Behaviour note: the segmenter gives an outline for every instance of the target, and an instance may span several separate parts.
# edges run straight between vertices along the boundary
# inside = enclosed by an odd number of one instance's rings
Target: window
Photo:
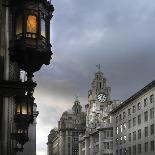
[[[154,102],[154,98],[153,93],[150,97],[150,103],[153,103]]]
[[[145,142],[144,147],[145,152],[148,152],[148,142]]]
[[[105,132],[107,133],[107,139],[109,136],[109,131]]]
[[[141,144],[138,144],[138,153],[141,153]]]
[[[116,118],[116,123],[118,123],[118,115]]]
[[[136,131],[134,131],[133,134],[133,140],[136,140]]]
[[[131,141],[131,134],[130,132],[128,136],[129,142]]]
[[[120,137],[120,144],[122,144],[123,139],[124,138]]]
[[[120,149],[120,155],[122,155],[122,149]]]
[[[113,147],[113,142],[110,142],[110,149],[114,148]]]
[[[113,137],[113,131],[110,131],[110,137]]]
[[[118,134],[118,125],[116,128],[116,134]]]
[[[124,111],[123,113],[123,119],[127,118],[126,117],[126,113]]]
[[[36,33],[37,29],[37,23],[36,16],[32,15],[29,15],[27,19],[27,32],[32,33]]]
[[[154,125],[153,123],[150,127],[150,134],[153,135],[154,133]]]
[[[106,149],[110,149],[110,145],[109,142],[104,142],[104,148]]]
[[[140,110],[141,109],[141,105],[140,101],[137,105],[137,109]]]
[[[116,150],[116,155],[120,155],[118,153],[118,150]]]
[[[136,145],[134,145],[133,148],[133,155],[136,155]]]
[[[131,155],[131,147],[128,147],[128,151],[129,155]]]
[[[146,127],[144,128],[145,136],[146,138],[148,135],[148,127]]]
[[[120,113],[119,115],[119,119],[121,122],[122,118],[122,115]]]
[[[145,108],[148,104],[148,99],[146,97],[144,100],[144,106]]]
[[[119,141],[117,137],[116,140],[116,145],[120,144],[117,142]]]
[[[145,111],[144,114],[144,120],[147,121],[148,121],[148,111]]]
[[[131,128],[131,120],[128,120],[128,128]]]
[[[133,120],[133,126],[137,125],[136,124],[136,117],[134,117]]]
[[[138,115],[138,124],[141,124],[141,115]]]
[[[126,123],[124,121],[123,126],[123,130],[126,130]]]
[[[150,111],[150,119],[154,118],[154,108],[151,108]]]
[[[153,151],[154,151],[154,141],[151,141],[150,144],[150,150]]]
[[[129,108],[128,111],[128,115],[131,115],[131,108]]]
[[[126,135],[123,136],[124,143],[126,143]]]
[[[121,123],[120,128],[120,132],[124,131],[123,130],[123,127]]]
[[[141,129],[139,129],[138,132],[138,139],[141,139]]]
[[[125,147],[123,150],[123,155],[126,155],[127,153],[127,151]]]
[[[136,109],[135,105],[131,108],[133,108],[133,113],[137,112],[136,111]]]

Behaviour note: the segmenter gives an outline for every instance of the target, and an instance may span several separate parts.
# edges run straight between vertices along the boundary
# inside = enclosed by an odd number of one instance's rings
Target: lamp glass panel
[[[45,20],[43,19],[41,19],[41,36],[46,37],[46,27]]]
[[[21,107],[22,105],[22,114],[27,114],[27,104],[26,103],[22,103]]]
[[[37,29],[37,23],[36,16],[32,15],[29,15],[27,19],[27,32],[32,33],[36,33]]]
[[[17,104],[16,107],[16,113],[19,114],[20,114],[20,104]]]
[[[29,105],[28,108],[28,114],[31,115],[32,114],[31,111],[32,107],[31,109],[31,105]]]
[[[16,20],[16,35],[23,33],[22,32],[22,25],[23,23],[22,16],[18,16]]]

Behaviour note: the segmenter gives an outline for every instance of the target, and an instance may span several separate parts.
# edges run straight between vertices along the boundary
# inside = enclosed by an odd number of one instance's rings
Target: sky
[[[111,88],[112,92],[112,99],[125,100],[150,82],[155,79],[155,5],[154,0],[52,0],[55,9],[51,23],[51,41],[53,54],[50,66],[43,66],[35,75],[35,80],[38,84],[35,90],[35,101],[38,105],[39,115],[37,119],[37,155],[47,155],[47,137],[51,129],[57,126],[57,123],[61,116],[62,112],[72,107],[76,95],[78,95],[82,105],[87,104],[87,93],[91,85],[94,75],[97,70],[96,65],[101,64],[102,65],[101,69],[107,79],[108,84]]]

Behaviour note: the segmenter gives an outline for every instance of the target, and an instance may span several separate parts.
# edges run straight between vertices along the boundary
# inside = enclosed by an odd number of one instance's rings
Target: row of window
[[[132,125],[133,127],[137,125],[138,124],[139,126],[142,122],[141,114],[140,113],[137,117],[137,121],[136,122],[136,117],[135,117],[131,120],[132,119],[128,120],[128,129],[131,128]],[[116,134],[117,134],[120,132],[118,131],[123,132],[123,129],[124,131],[127,127],[127,125],[125,121],[124,123],[120,125],[120,131],[118,126],[117,125],[116,130]],[[144,120],[145,122],[148,121],[149,117],[149,112],[147,111],[145,111],[144,114]],[[150,119],[153,119],[154,117],[154,108],[151,108],[150,110]]]
[[[113,131],[104,131],[104,138],[112,138],[113,136]]]
[[[137,138],[140,139],[141,139],[142,135],[142,132],[140,128],[137,132],[135,130],[132,135],[130,132],[128,135],[128,141],[131,142],[133,136],[133,140],[134,142]],[[120,143],[119,144],[119,140],[117,137],[116,140],[116,145],[123,144],[121,143],[126,143],[127,139],[126,135],[122,136],[124,137],[120,137]],[[151,136],[154,135],[155,131],[155,125],[153,124],[151,124],[150,127],[150,134]],[[144,126],[144,137],[148,137],[149,135],[149,129],[147,125],[145,128]]]
[[[104,142],[104,149],[113,149],[113,142]]]
[[[116,117],[116,123],[118,123],[118,121],[122,121],[121,120],[126,118],[126,114],[125,110],[122,114],[118,114],[120,115]],[[136,112],[136,106],[134,105],[133,104],[132,109],[130,107],[128,110],[128,116],[131,115],[131,112],[134,113]],[[144,106],[145,108],[148,104],[148,98],[145,98],[144,101]],[[153,103],[154,101],[154,97],[153,93],[150,97],[150,103]],[[137,111],[138,110],[142,109],[141,108],[141,103],[139,103],[141,102],[137,103]]]
[[[136,145],[138,146],[134,145],[131,147],[126,148],[118,150],[116,150],[116,155],[136,155],[136,153],[141,154],[143,151],[142,146],[143,148],[142,144],[141,144]],[[144,152],[148,152],[149,150],[149,143],[150,143],[150,151],[153,152],[154,152],[155,148],[154,141],[149,141],[151,142],[146,142],[144,144]]]

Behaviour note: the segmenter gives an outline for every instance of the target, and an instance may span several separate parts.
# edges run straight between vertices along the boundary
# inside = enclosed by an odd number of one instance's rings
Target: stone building
[[[113,126],[114,130],[113,135],[114,135],[113,142],[114,140],[113,149],[114,155],[137,155],[135,154],[142,155],[154,155],[155,153],[155,116],[154,112],[155,108],[155,81],[153,81],[125,101],[119,106],[111,112],[111,114],[113,118]]]
[[[95,77],[91,85],[91,89],[88,92],[88,104],[84,107],[86,107],[86,130],[85,135],[81,135],[79,141],[79,155],[112,155],[113,153],[113,128],[111,116],[109,115],[112,110],[121,103],[120,102],[116,100],[112,101],[111,98],[111,88],[107,86],[106,78],[104,76],[99,67],[99,72],[95,73]]]
[[[79,137],[80,134],[84,134],[85,130],[86,122],[86,116],[84,112],[82,111],[82,107],[78,99],[76,99],[72,108],[72,109],[65,111],[62,115],[59,122],[58,123],[58,128],[53,128],[48,136],[48,140],[47,144],[48,148],[48,155],[78,155],[79,153],[78,145]]]
[[[9,7],[5,6],[10,3],[9,2],[8,0],[0,0],[0,81],[6,80],[7,81],[20,81],[20,71],[16,64],[9,61],[9,53],[8,48],[9,50],[9,43],[12,29],[10,25],[11,25],[11,16],[9,11]],[[13,97],[4,97],[0,96],[0,155],[10,155],[19,154],[13,151],[16,146],[16,142],[11,139],[11,133],[13,132],[14,128],[14,111],[15,107]],[[22,154],[25,155],[36,155],[36,137],[35,139],[36,131],[36,125],[35,120],[38,114],[37,110],[36,109],[37,107],[35,103],[34,108],[34,113],[35,119],[34,117],[34,122],[30,127],[29,133],[30,141],[26,144],[26,148]]]

